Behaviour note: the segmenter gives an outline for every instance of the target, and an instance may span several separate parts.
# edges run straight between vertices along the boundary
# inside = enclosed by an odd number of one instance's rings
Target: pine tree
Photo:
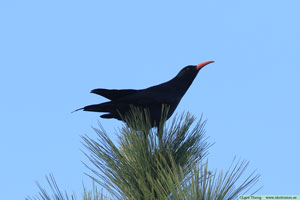
[[[185,113],[180,116],[175,116],[172,122],[166,123],[166,118],[168,109],[163,109],[161,122],[156,126],[160,128],[152,128],[149,111],[133,108],[131,113],[123,118],[126,124],[119,130],[118,143],[113,142],[100,124],[98,129],[94,128],[98,138],[94,139],[86,135],[82,137],[84,145],[87,151],[85,154],[91,163],[85,165],[92,172],[88,175],[92,178],[92,180],[110,193],[112,197],[106,197],[98,190],[96,186],[89,192],[84,188],[83,199],[97,199],[154,200],[209,200],[236,199],[238,195],[242,194],[250,189],[257,183],[259,176],[253,172],[237,187],[237,183],[247,167],[249,163],[244,161],[234,161],[232,166],[226,173],[209,170],[207,156],[210,145],[206,140],[204,127],[206,122],[201,119],[195,124],[195,118],[188,113]],[[70,199],[77,199],[75,194],[70,195],[66,193],[62,193],[57,184],[52,174],[47,180],[51,187],[53,194],[49,195],[39,184],[40,194],[34,197],[30,197],[27,199],[53,199],[57,200]]]

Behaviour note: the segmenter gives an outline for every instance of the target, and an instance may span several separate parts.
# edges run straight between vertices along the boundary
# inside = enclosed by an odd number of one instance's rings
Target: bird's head
[[[176,77],[180,79],[191,79],[191,77],[193,81],[193,79],[202,68],[208,64],[215,62],[213,61],[208,61],[197,65],[190,65],[185,67],[178,73]]]

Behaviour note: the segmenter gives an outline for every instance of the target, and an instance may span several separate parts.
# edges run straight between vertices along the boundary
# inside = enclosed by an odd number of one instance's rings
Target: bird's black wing
[[[128,89],[119,90],[113,89],[95,89],[90,92],[96,94],[97,94],[102,96],[108,99],[112,100],[116,100],[124,97],[135,93],[140,90]]]
[[[137,106],[147,107],[152,105],[171,104],[176,104],[176,102],[180,100],[181,97],[177,94],[176,90],[171,89],[169,88],[165,88],[163,89],[155,87],[151,87],[146,89],[140,90],[132,94],[128,95],[123,98],[118,99],[118,101],[116,101],[116,104],[129,104]]]

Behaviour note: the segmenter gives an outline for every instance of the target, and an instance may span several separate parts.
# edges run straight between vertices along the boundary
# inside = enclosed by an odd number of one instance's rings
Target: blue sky
[[[211,168],[227,169],[231,163],[234,156],[250,161],[249,172],[256,169],[262,176],[258,185],[263,187],[258,194],[299,194],[300,166],[299,155],[300,127],[299,123],[300,103],[299,87],[300,83],[299,54],[300,50],[299,1],[256,0],[248,1],[154,1],[149,2],[133,1],[20,1],[0,1],[0,89],[1,93],[0,108],[1,133],[0,148],[1,161],[0,170],[0,196],[4,199],[20,199],[38,192],[35,181],[45,185],[45,176],[52,172],[61,188],[81,194],[82,182],[89,186],[90,180],[82,173],[89,172],[81,162],[88,162],[80,150],[84,150],[80,136],[86,134],[91,136],[95,135],[90,126],[97,127],[98,119],[113,138],[121,122],[114,120],[105,120],[98,118],[99,114],[80,112],[69,114],[75,109],[86,105],[105,101],[105,99],[89,93],[92,88],[145,88],[168,80],[177,74],[180,69],[187,65],[212,60],[216,62],[205,67],[199,74],[177,108],[177,113],[189,111],[199,118],[203,114],[208,121],[206,128],[210,142],[215,142],[208,157]]]

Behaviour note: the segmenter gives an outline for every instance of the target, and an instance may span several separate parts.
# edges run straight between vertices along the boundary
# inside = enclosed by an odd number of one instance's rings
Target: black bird
[[[111,101],[109,101],[104,103],[91,105],[75,110],[74,112],[80,110],[96,112],[102,112],[107,113],[100,116],[102,118],[114,118],[120,120],[124,119],[123,117],[128,114],[132,107],[136,107],[144,109],[149,109],[151,120],[152,125],[158,124],[160,120],[161,116],[162,106],[165,105],[169,107],[167,119],[172,115],[180,101],[192,83],[198,73],[202,68],[208,64],[215,62],[213,61],[209,61],[196,65],[190,65],[185,67],[171,80],[161,84],[144,89],[137,90],[133,89],[125,89],[121,90],[111,89],[95,89],[90,92],[96,94],[103,96]]]

